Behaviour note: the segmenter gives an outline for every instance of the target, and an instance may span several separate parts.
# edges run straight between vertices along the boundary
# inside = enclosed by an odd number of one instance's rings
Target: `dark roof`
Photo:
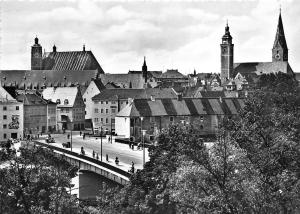
[[[44,99],[40,96],[35,93],[29,93],[23,92],[25,93],[18,94],[16,98],[19,102],[23,102],[25,106],[26,105],[39,105],[56,104],[52,102]]]
[[[98,76],[98,70],[88,70],[84,71],[84,76],[81,70],[67,71],[43,70],[1,70],[0,73],[1,85],[8,87],[12,86],[21,89],[27,88],[32,89],[36,88],[37,89],[41,89],[45,87],[58,86],[74,86],[78,85],[83,87],[87,87],[92,79],[96,79]]]
[[[167,78],[165,79],[185,79],[188,78],[179,72],[178,72],[177,68],[176,70],[172,69],[170,69],[163,73],[162,74],[159,78],[163,79]]]
[[[243,99],[237,98],[183,98],[182,100],[174,99],[157,99],[153,101],[149,99],[137,99],[133,100],[133,102],[129,104],[119,112],[117,116],[122,117],[135,117],[170,116],[188,116],[211,115],[236,115],[240,109],[245,105]]]
[[[93,81],[97,87],[100,91],[105,89],[106,88],[102,82],[101,79],[94,79]]]
[[[288,49],[285,37],[283,25],[281,16],[281,12],[279,15],[279,16],[277,28],[277,30],[274,43],[273,47],[275,48],[277,45],[278,43],[282,48],[287,50]]]
[[[54,70],[58,71],[73,70],[98,70],[100,74],[101,73],[105,73],[91,51],[68,51],[66,52],[46,52],[43,57],[43,70]]]
[[[258,75],[265,74],[283,72],[281,73],[293,74],[293,71],[290,66],[288,62],[284,61],[277,61],[275,62],[252,62],[238,63],[234,63],[234,75],[235,77],[237,73],[245,74],[246,73],[255,73]]]
[[[110,89],[116,88],[120,88],[120,86],[118,86],[114,83],[112,82],[108,82],[105,86],[105,88]]]
[[[135,99],[151,98],[173,98],[177,97],[177,95],[175,91],[171,88],[156,88],[136,89],[124,89],[120,88],[118,89],[106,89],[101,92],[93,97],[92,100],[96,101],[105,100],[130,99],[129,98]]]
[[[162,71],[148,71],[148,74],[151,74],[148,76],[152,76],[154,78],[158,78],[162,75]]]
[[[129,88],[131,82],[132,88],[141,89],[143,88],[145,80],[144,79],[142,73],[131,73],[129,74],[100,74],[100,77],[104,85],[112,82],[116,85],[122,88]]]

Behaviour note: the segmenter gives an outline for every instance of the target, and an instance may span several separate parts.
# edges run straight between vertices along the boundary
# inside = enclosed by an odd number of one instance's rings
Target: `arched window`
[[[64,101],[64,105],[65,105],[69,104],[68,99],[65,99]]]
[[[59,98],[58,100],[57,98],[56,103],[59,104],[61,103]]]

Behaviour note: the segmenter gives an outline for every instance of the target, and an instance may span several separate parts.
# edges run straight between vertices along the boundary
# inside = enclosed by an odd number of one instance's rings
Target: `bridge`
[[[34,141],[35,144],[39,146],[46,147],[50,149],[58,155],[60,156],[73,165],[77,166],[80,172],[82,170],[93,172],[111,180],[123,186],[129,183],[129,179],[131,175],[132,174],[119,168],[104,162],[91,157],[79,154],[77,152],[69,151],[69,150],[45,143],[40,142],[38,141]]]

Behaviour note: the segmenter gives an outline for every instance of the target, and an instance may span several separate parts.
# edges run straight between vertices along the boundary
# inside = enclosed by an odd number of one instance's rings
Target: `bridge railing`
[[[53,146],[49,144],[42,143],[37,141],[35,141],[33,142],[37,145],[44,146],[50,149],[51,149],[67,154],[71,155],[84,160],[97,164],[107,169],[111,170],[124,176],[130,178],[131,175],[132,174],[121,169],[104,162],[91,157],[79,154],[75,152],[70,151],[59,147]]]

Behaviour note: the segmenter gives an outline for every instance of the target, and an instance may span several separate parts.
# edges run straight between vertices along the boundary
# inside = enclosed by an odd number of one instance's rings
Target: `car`
[[[55,142],[54,138],[50,137],[48,137],[45,139],[46,143],[55,143]]]
[[[65,148],[70,148],[71,145],[70,142],[64,142],[66,143],[62,143],[62,146]]]

